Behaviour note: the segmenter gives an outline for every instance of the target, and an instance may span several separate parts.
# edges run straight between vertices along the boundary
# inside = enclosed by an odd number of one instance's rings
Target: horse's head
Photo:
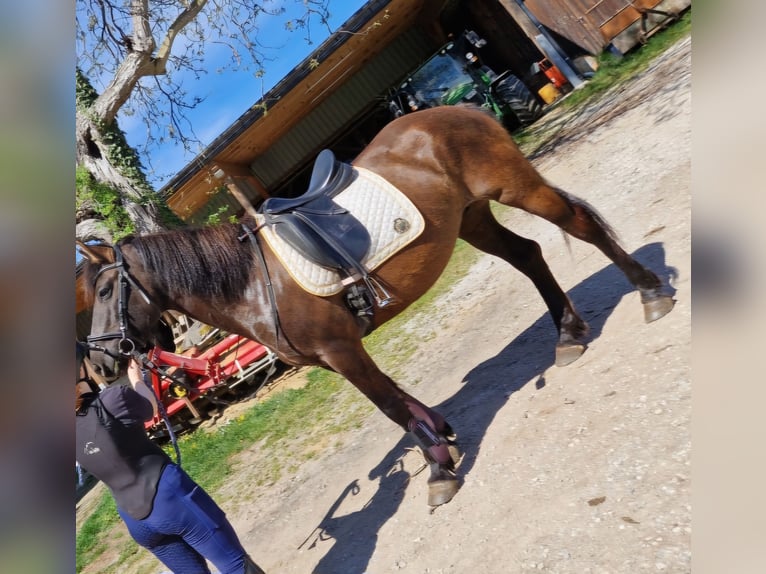
[[[86,245],[78,242],[79,251],[87,258],[83,271],[93,307],[91,327],[91,333],[88,338],[91,360],[96,370],[107,379],[114,379],[124,371],[132,354],[147,352],[155,344],[173,350],[172,330],[161,318],[162,308],[152,299],[144,286],[148,284],[147,277],[136,261],[127,261],[119,245]]]

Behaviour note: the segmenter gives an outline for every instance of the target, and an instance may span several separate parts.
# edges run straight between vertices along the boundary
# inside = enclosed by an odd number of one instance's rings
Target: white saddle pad
[[[355,167],[359,176],[349,187],[333,198],[337,204],[347,209],[366,227],[371,237],[371,247],[362,262],[368,271],[372,271],[420,235],[425,227],[424,219],[412,202],[395,187],[380,176],[363,168]],[[277,235],[270,227],[263,227],[260,232],[288,272],[303,289],[318,296],[330,296],[343,290],[340,274],[311,262]],[[263,216],[258,213],[257,222],[260,226],[263,222]]]

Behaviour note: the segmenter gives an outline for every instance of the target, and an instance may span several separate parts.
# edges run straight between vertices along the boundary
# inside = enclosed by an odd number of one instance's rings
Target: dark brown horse
[[[563,366],[579,357],[586,348],[587,326],[550,272],[537,243],[500,226],[489,209],[491,200],[535,214],[553,223],[572,236],[595,245],[621,269],[641,294],[647,323],[670,312],[674,302],[657,276],[630,257],[618,244],[610,228],[590,205],[548,184],[523,156],[503,126],[480,110],[460,107],[440,107],[407,115],[389,123],[354,161],[354,167],[363,167],[379,175],[402,191],[425,217],[423,234],[376,269],[375,275],[389,290],[393,303],[374,310],[374,316],[363,319],[351,313],[343,295],[316,296],[301,289],[264,242],[245,240],[242,225],[231,224],[199,229],[188,229],[126,239],[117,245],[82,248],[89,261],[86,271],[95,296],[91,340],[99,342],[109,353],[93,353],[95,363],[108,377],[125,364],[112,358],[148,345],[163,309],[174,309],[201,321],[256,340],[275,350],[282,360],[293,365],[318,365],[343,375],[392,420],[414,435],[430,465],[429,504],[440,505],[452,499],[460,483],[454,472],[455,454],[453,431],[443,417],[408,394],[376,366],[362,345],[362,337],[399,313],[426,292],[444,270],[459,236],[482,251],[502,258],[527,276],[540,292],[558,329],[556,363]],[[251,230],[255,223],[244,220]]]

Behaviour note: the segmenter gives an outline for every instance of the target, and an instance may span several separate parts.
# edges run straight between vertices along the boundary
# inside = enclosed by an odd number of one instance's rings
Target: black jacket
[[[151,513],[158,483],[163,469],[170,459],[162,449],[148,438],[144,428],[144,421],[152,417],[153,411],[151,403],[131,388],[124,386],[113,386],[96,393],[83,395],[83,404],[76,416],[76,459],[82,467],[107,485],[114,497],[118,507],[136,519],[143,519]]]

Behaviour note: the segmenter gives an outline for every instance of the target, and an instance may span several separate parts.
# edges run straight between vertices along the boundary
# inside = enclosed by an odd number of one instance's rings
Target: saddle
[[[383,287],[371,277],[362,262],[371,247],[371,237],[365,226],[345,208],[334,202],[333,198],[350,185],[357,177],[357,171],[350,165],[338,161],[331,150],[325,149],[317,156],[307,192],[296,198],[270,198],[264,201],[258,210],[264,217],[264,224],[271,227],[276,234],[313,263],[338,272],[343,278],[344,283],[350,284],[359,279],[363,280],[379,306],[383,307],[392,300]],[[362,297],[356,289],[354,297]]]

